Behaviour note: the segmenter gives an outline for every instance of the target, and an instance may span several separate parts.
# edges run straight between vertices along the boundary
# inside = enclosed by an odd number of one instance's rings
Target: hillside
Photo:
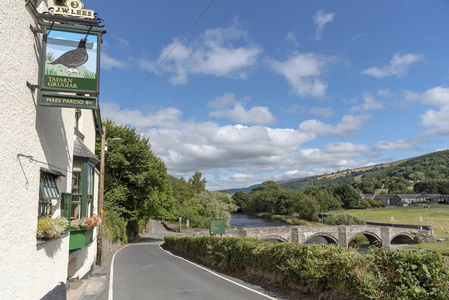
[[[349,170],[344,170],[334,173],[287,180],[276,182],[284,189],[290,189],[299,191],[303,191],[308,187],[314,186],[319,187],[346,182],[376,181],[383,182],[392,179],[403,179],[412,182],[442,179],[449,179],[449,150],[444,150],[412,158],[370,166]],[[232,189],[221,191],[231,194],[240,191],[249,192],[256,185],[248,188],[236,189]]]

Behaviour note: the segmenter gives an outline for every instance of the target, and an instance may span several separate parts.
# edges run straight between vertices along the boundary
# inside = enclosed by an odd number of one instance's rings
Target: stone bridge
[[[387,248],[394,244],[412,244],[427,241],[434,241],[432,228],[420,229],[412,226],[402,227],[379,226],[373,225],[337,225],[335,226],[291,226],[269,227],[245,228],[227,229],[223,237],[248,237],[266,240],[276,240],[282,242],[286,242],[305,243],[315,237],[322,237],[330,244],[336,244],[347,248],[350,242],[356,237],[363,234],[371,244],[379,243],[383,248]],[[203,230],[189,229],[182,232],[184,235],[197,236],[209,235],[209,230]]]

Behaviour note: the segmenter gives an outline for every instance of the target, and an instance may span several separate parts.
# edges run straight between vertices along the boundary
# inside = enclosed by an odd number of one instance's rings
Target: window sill
[[[65,233],[60,234],[62,235],[56,238],[48,238],[44,236],[36,236],[36,246],[40,246],[44,244],[49,242],[58,240],[67,236],[68,235],[68,231],[67,230],[63,232]]]

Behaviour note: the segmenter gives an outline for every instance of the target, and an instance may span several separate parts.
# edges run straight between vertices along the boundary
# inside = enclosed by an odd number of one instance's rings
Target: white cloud
[[[310,110],[311,114],[317,116],[319,116],[330,117],[334,115],[334,110],[330,107],[312,107]]]
[[[313,140],[322,135],[344,135],[353,130],[360,130],[363,124],[369,120],[369,116],[344,116],[340,122],[335,125],[325,124],[315,120],[303,121],[296,130],[291,128],[273,128],[262,126],[227,125],[221,126],[213,122],[198,123],[181,121],[181,112],[174,108],[167,108],[156,111],[145,112],[124,110],[114,118],[114,122],[121,124],[128,124],[136,128],[150,138],[153,152],[164,160],[171,175],[178,176],[190,176],[196,169],[204,173],[220,169],[231,170],[237,168],[244,171],[232,172],[244,174],[255,174],[259,172],[291,171],[293,166],[299,168],[310,163],[298,159],[298,151],[303,144]],[[116,105],[109,103],[102,103],[102,117],[109,118],[115,115],[119,109]],[[236,180],[238,176],[244,176],[237,175],[232,179]]]
[[[296,35],[294,31],[289,31],[287,34],[286,40],[293,43],[296,47],[299,47],[299,42],[297,40]]]
[[[350,169],[360,167],[360,166],[369,164],[369,162],[366,158],[362,159],[357,159],[357,158],[369,156],[376,156],[369,147],[365,145],[358,145],[350,143],[336,143],[334,144],[328,144],[322,149],[315,148],[301,149],[298,153],[297,160],[303,162],[303,168],[307,166],[315,166],[314,169],[319,168],[319,172],[314,174],[319,174],[330,173],[346,169]]]
[[[171,74],[170,80],[172,84],[187,84],[189,74],[201,74],[233,78],[246,79],[248,76],[248,69],[252,67],[256,64],[257,58],[262,51],[258,46],[247,41],[247,32],[239,28],[238,25],[233,25],[227,28],[218,28],[206,30],[202,36],[188,44],[180,43],[171,53],[160,70]],[[160,62],[178,42],[174,41],[162,50],[159,58]]]
[[[312,19],[314,24],[317,26],[315,35],[315,39],[318,40],[321,38],[324,27],[327,24],[333,22],[335,14],[337,13],[324,13],[324,11],[323,10],[319,10],[313,17]]]
[[[294,105],[288,108],[281,108],[281,112],[287,113],[300,114],[304,114],[306,110],[307,109],[303,106],[298,105]]]
[[[397,140],[392,142],[390,141],[381,141],[377,142],[374,146],[377,150],[385,151],[386,150],[405,150],[416,149],[416,142],[412,141],[407,141],[403,139],[402,139]]]
[[[318,78],[322,75],[324,69],[329,62],[337,60],[333,57],[327,57],[311,53],[303,53],[291,57],[284,62],[274,61],[275,60],[269,61],[272,68],[277,72],[286,77],[288,82],[292,88],[294,93],[301,96],[307,96],[322,97],[326,95],[327,85]]]
[[[428,130],[423,134],[433,136],[449,136],[449,111],[442,111],[428,110],[421,116],[422,124],[423,126],[432,127],[436,127],[436,128]]]
[[[377,90],[377,95],[381,96],[388,99],[388,98],[392,98],[395,94],[388,89]]]
[[[382,78],[391,76],[395,76],[399,78],[407,75],[409,68],[411,64],[422,60],[425,58],[421,55],[419,55],[410,53],[402,55],[397,52],[390,61],[391,64],[380,67],[371,67],[362,71],[362,73],[370,75],[377,78]]]
[[[113,69],[114,68],[120,68],[118,69],[126,68],[127,66],[127,62],[120,60],[114,58],[105,53],[102,53],[101,58],[101,68],[106,70],[108,71]]]
[[[449,109],[449,88],[440,87],[436,87],[432,89],[430,89],[420,95],[422,100],[424,104],[433,105],[439,107],[440,107],[440,109],[444,111],[448,111]]]
[[[345,115],[342,119],[337,125],[325,124],[318,120],[309,120],[302,122],[299,126],[298,130],[303,133],[315,137],[319,135],[329,135],[346,136],[349,131],[353,131],[355,130],[360,131],[363,125],[369,121],[372,117],[369,115],[360,115],[356,116],[350,115]]]
[[[421,101],[423,104],[435,106],[439,108],[439,110],[430,109],[425,111],[425,112],[421,117],[421,124],[426,127],[435,127],[422,133],[425,135],[434,136],[445,136],[449,135],[449,88],[440,87],[440,86],[428,90],[422,93],[418,93],[408,90],[403,92],[407,100],[417,101]]]
[[[237,180],[245,180],[243,181],[252,180],[254,177],[254,175],[250,174],[236,173],[231,176],[230,175],[230,179]]]
[[[226,93],[222,96],[218,96],[215,100],[208,103],[208,107],[212,107],[216,109],[208,114],[209,116],[227,118],[234,122],[248,124],[256,124],[265,125],[272,124],[276,122],[276,118],[271,114],[268,107],[258,106],[251,107],[248,111],[245,109],[241,102],[237,101],[232,93]]]
[[[211,107],[216,109],[220,109],[226,107],[231,106],[237,103],[237,101],[233,93],[226,93],[222,96],[218,96],[215,100],[208,103],[208,107]]]
[[[118,114],[120,108],[116,104],[108,102],[101,102],[101,110],[103,117],[110,118],[114,118],[114,122],[121,124],[129,124],[135,127],[139,128],[143,128],[152,126],[154,127],[171,128],[176,127],[179,123],[179,119],[183,113],[176,108],[171,107],[162,109],[156,112],[147,112],[145,113],[139,110],[123,110]]]
[[[248,124],[271,124],[275,123],[276,119],[269,111],[269,107],[255,106],[247,110],[240,104],[236,104],[232,109],[223,109],[215,111],[209,113],[210,116],[217,117],[224,117],[228,118],[232,121],[237,122]]]
[[[317,120],[304,120],[296,130],[291,128],[274,128],[257,125],[227,125],[221,126],[214,122],[194,122],[181,120],[181,112],[175,108],[165,108],[154,111],[141,112],[141,111],[124,110],[114,118],[114,122],[135,127],[147,137],[149,137],[153,152],[164,161],[170,175],[190,177],[196,169],[204,173],[214,174],[214,179],[208,178],[208,188],[215,189],[242,187],[268,180],[279,180],[335,172],[340,170],[374,164],[370,159],[379,156],[379,152],[395,149],[414,149],[417,141],[396,140],[391,142],[382,141],[372,145],[354,144],[350,142],[331,143],[319,148],[304,148],[305,144],[322,136],[348,136],[350,132],[363,130],[363,126],[371,119],[371,115],[345,115],[337,124],[327,124]],[[228,93],[211,102],[211,106],[220,107],[235,106],[237,102],[232,94]],[[118,112],[119,107],[112,103],[102,103],[102,117],[109,118]]]
[[[351,112],[360,111],[383,109],[384,107],[382,103],[377,101],[374,96],[370,93],[366,91],[364,91],[363,97],[363,101],[364,101],[362,105],[352,107],[350,110]]]

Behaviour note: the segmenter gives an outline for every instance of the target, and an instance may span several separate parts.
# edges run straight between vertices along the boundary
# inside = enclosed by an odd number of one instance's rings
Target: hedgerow
[[[205,237],[180,237],[166,236],[165,241],[165,247],[229,272],[247,272],[251,270],[268,274],[274,274],[278,281],[279,285],[297,286],[298,290],[317,295],[323,294],[338,295],[355,299],[449,299],[449,266],[439,254],[421,251],[417,252],[395,251],[373,248],[371,255],[363,255],[351,248],[347,249],[334,245],[302,245],[294,243],[281,243],[277,244],[254,239],[240,238]]]

